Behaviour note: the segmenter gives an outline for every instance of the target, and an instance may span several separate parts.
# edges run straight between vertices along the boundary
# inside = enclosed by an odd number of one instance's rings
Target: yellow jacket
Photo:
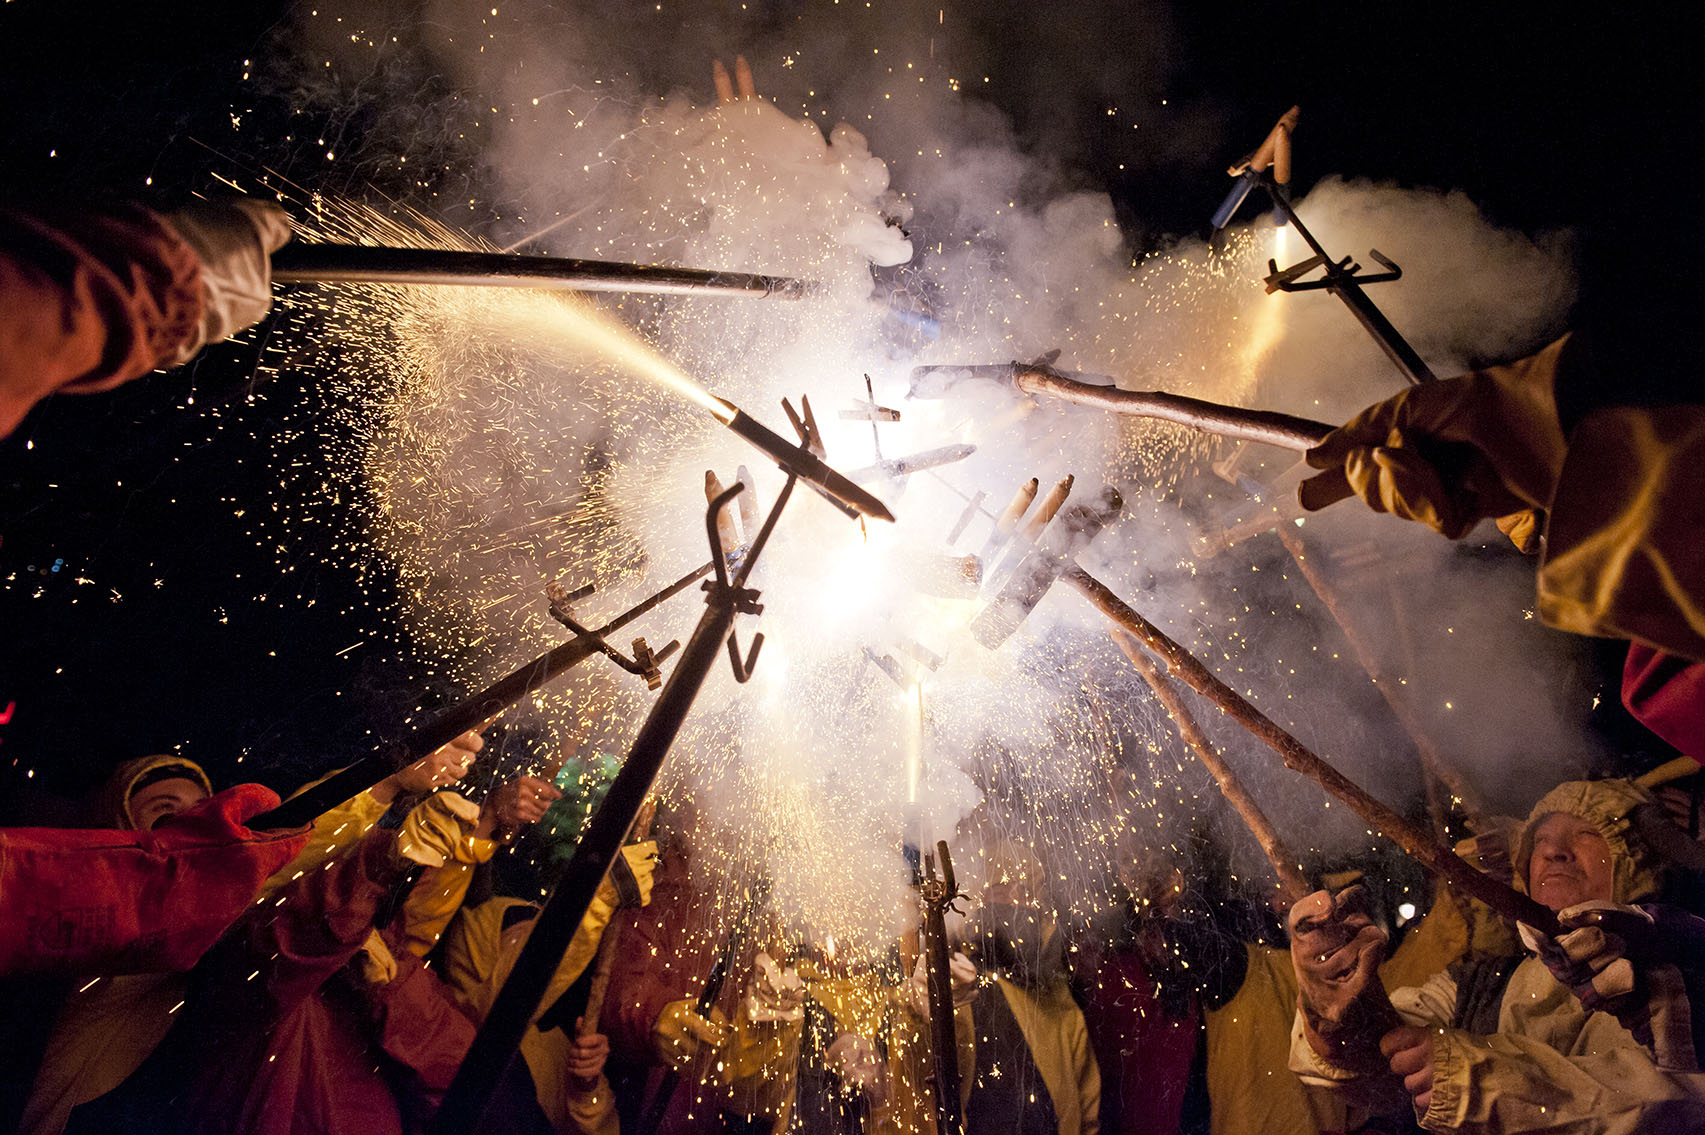
[[[1663,1067],[1612,1015],[1589,1011],[1533,956],[1518,965],[1504,991],[1495,1034],[1477,1035],[1452,1027],[1458,986],[1450,974],[1440,973],[1421,986],[1399,989],[1390,998],[1407,1024],[1437,1030],[1433,1035],[1434,1083],[1430,1106],[1418,1122],[1427,1131],[1559,1133],[1634,1135],[1641,1132],[1705,1130],[1705,1075],[1694,1068]],[[1410,1100],[1394,1077],[1370,1080],[1325,1063],[1303,1037],[1299,1019],[1291,1045],[1291,1067],[1308,1082],[1341,1091],[1360,1108],[1374,1114],[1400,1114]]]
[[[1034,991],[997,976],[995,981],[1019,1027],[1052,1101],[1060,1135],[1098,1135],[1101,1084],[1098,1066],[1093,1055],[1083,1014],[1072,999],[1064,980]]]
[[[1343,1106],[1329,1095],[1309,1091],[1287,1068],[1291,1029],[1297,1002],[1297,984],[1289,951],[1250,943],[1245,979],[1236,995],[1223,1007],[1205,1012],[1206,1044],[1206,1074],[1212,1135],[1244,1135],[1255,1131],[1267,1135],[1317,1135],[1324,1131],[1343,1131]]]

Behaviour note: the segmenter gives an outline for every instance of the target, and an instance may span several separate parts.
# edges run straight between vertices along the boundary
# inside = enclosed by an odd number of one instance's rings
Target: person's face
[[[1554,911],[1595,899],[1608,901],[1614,899],[1614,873],[1610,849],[1598,829],[1585,820],[1567,813],[1552,813],[1544,818],[1535,830],[1533,850],[1529,866],[1529,891],[1537,901]]]
[[[187,810],[206,799],[208,795],[199,782],[189,778],[171,777],[148,784],[134,792],[130,798],[129,811],[136,829],[142,831],[150,830],[166,818]]]

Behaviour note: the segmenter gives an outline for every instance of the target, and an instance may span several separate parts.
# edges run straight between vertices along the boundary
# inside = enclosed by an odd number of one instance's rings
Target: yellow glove
[[[1325,471],[1299,486],[1299,500],[1311,512],[1354,494],[1374,510],[1425,523],[1450,539],[1462,537],[1482,518],[1499,518],[1499,526],[1523,550],[1535,549],[1567,449],[1553,394],[1557,367],[1567,336],[1528,359],[1410,388],[1363,411],[1306,454],[1307,464]]]
[[[660,1061],[676,1071],[683,1071],[690,1067],[707,1045],[712,1050],[720,1048],[730,1040],[731,1030],[720,1010],[712,1009],[709,1019],[696,1012],[696,1002],[690,998],[667,1003],[652,1027],[653,1048]]]
[[[450,860],[473,862],[469,847],[480,816],[480,808],[462,796],[447,791],[437,793],[418,804],[406,816],[396,837],[396,854],[404,860],[429,867],[440,867]]]
[[[602,911],[603,921],[607,923],[616,908],[624,906],[643,906],[648,904],[654,884],[657,844],[653,839],[625,845],[621,848],[621,859],[614,863],[596,891],[592,910]]]

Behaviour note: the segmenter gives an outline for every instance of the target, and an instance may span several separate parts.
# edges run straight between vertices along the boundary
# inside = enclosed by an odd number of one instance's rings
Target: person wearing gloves
[[[761,945],[761,927],[749,934],[744,948],[731,959],[730,977],[707,1017],[696,1012],[696,1003],[738,909],[738,895],[724,873],[703,869],[712,830],[696,806],[688,803],[659,818],[662,850],[652,900],[646,908],[624,910],[610,930],[619,935],[601,1020],[619,1075],[613,1078],[623,1125],[631,1130],[645,1113],[669,1071],[681,1078],[658,1130],[664,1135],[723,1131],[725,1122],[750,1130],[780,1131],[792,1104],[803,1023],[803,989],[796,971],[779,966]]]
[[[510,1080],[500,1085],[499,1107],[511,1120],[500,1126],[524,1130],[527,1124],[563,1135],[613,1135],[618,1130],[614,1095],[603,1072],[610,1044],[603,1034],[573,1035],[559,1027],[541,1027],[539,1020],[585,973],[616,910],[625,904],[644,907],[651,899],[656,858],[656,843],[644,841],[627,845],[599,889],[550,981],[520,1046],[526,1076],[512,1068]],[[497,897],[458,913],[445,936],[441,988],[476,1028],[483,1021],[527,940],[540,906],[520,899]],[[427,972],[418,960],[398,954],[395,960],[406,968]],[[434,1093],[442,1093],[449,1081],[430,1082]],[[405,1027],[386,1032],[418,1033]]]
[[[25,210],[0,206],[0,438],[7,437],[36,403],[51,394],[105,391],[157,369],[181,366],[208,344],[222,340],[257,322],[270,307],[270,254],[290,239],[289,219],[278,205],[249,198],[203,201],[176,212],[159,213],[131,203],[100,209]]]
[[[80,980],[54,1020],[18,1131],[29,1135],[58,1135],[74,1106],[104,1094],[121,1084],[161,1042],[173,1022],[172,1009],[184,1000],[190,981],[181,971],[110,976],[91,981]],[[260,885],[261,897],[273,894],[295,878],[314,871],[361,839],[398,796],[419,796],[460,779],[484,741],[472,731],[318,818],[302,850]],[[119,829],[148,830],[212,795],[212,785],[199,764],[175,756],[156,755],[125,763],[114,772],[100,793],[97,821]]]
[[[935,1131],[936,1116],[930,1050],[926,965],[917,948],[915,933],[899,947],[899,966],[867,964],[813,949],[798,965],[805,995],[797,1101],[790,1131],[803,1133],[859,1131],[872,1135],[918,1135]],[[963,953],[955,951],[949,958],[956,1045],[960,1069],[969,1070],[975,1061],[971,1004],[977,990],[977,970]],[[909,977],[893,982],[908,958],[915,959]],[[971,1080],[962,1074],[960,1106],[963,1111]],[[908,916],[916,917],[915,905],[909,904]]]
[[[1046,883],[1042,865],[1026,847],[999,839],[986,852],[987,873],[982,905],[971,918],[969,951],[989,981],[980,982],[972,1004],[975,1039],[975,1066],[962,1070],[972,1081],[965,1114],[967,1131],[1009,1131],[1025,1135],[1095,1135],[1099,1130],[1101,1081],[1083,1014],[1071,997],[1063,947],[1054,919],[1041,908]]]
[[[190,762],[165,757],[162,764],[134,773],[139,798],[129,805],[142,814],[148,826],[104,829],[0,828],[0,975],[100,975],[187,971],[251,902],[264,880],[296,856],[307,842],[309,830],[251,831],[246,822],[278,806],[279,796],[259,784],[242,784],[209,797],[205,775]],[[158,780],[148,776],[165,768]]]
[[[1630,640],[1623,682],[1623,702],[1653,731],[1695,759],[1705,760],[1705,590],[1705,544],[1696,537],[1705,519],[1705,415],[1692,361],[1664,358],[1669,348],[1648,345],[1675,333],[1622,317],[1592,320],[1527,359],[1409,388],[1363,411],[1306,454],[1308,464],[1324,471],[1301,483],[1298,497],[1312,511],[1354,494],[1374,510],[1426,524],[1448,538],[1461,538],[1483,519],[1493,519],[1523,552],[1538,554],[1537,610],[1545,624],[1567,632]]]
[[[362,951],[385,896],[418,868],[442,866],[478,831],[482,809],[454,793],[440,791],[412,809],[398,828],[375,827],[346,853],[283,886],[271,901],[253,906],[196,967],[171,1032],[124,1085],[73,1110],[66,1131],[184,1132],[229,1135],[279,1135],[304,1129],[326,1132],[402,1132],[401,1111],[365,1037],[348,1026],[343,1008],[320,994],[323,986]]]
[[[1628,781],[1565,782],[1541,799],[1523,825],[1511,859],[1517,884],[1558,915],[1565,931],[1555,942],[1524,926],[1525,956],[1479,959],[1388,995],[1376,975],[1388,935],[1365,914],[1360,888],[1309,895],[1291,908],[1291,950],[1299,988],[1290,1067],[1310,1085],[1342,1094],[1360,1115],[1409,1115],[1428,1131],[1633,1133],[1705,1130],[1705,1077],[1697,1060],[1705,1034],[1695,1007],[1705,923],[1675,908],[1648,902],[1659,891],[1663,866],[1637,836],[1630,818],[1651,796]]]

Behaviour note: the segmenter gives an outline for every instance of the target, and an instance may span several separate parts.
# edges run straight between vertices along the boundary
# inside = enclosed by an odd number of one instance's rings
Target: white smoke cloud
[[[873,461],[869,423],[838,419],[870,375],[877,402],[903,408],[903,421],[878,427],[886,457],[955,442],[979,447],[969,461],[878,488],[900,522],[863,531],[802,490],[763,560],[765,656],[749,686],[716,672],[666,777],[691,784],[771,865],[783,904],[824,926],[881,939],[901,876],[897,854],[907,747],[918,742],[907,691],[866,661],[914,642],[946,661],[925,672],[924,809],[940,835],[969,813],[1048,817],[1052,855],[1077,858],[1072,888],[1082,894],[1102,875],[1119,824],[1153,825],[1152,846],[1175,842],[1219,807],[1085,603],[1057,586],[1000,652],[973,644],[966,626],[978,603],[916,592],[897,553],[965,555],[984,540],[986,516],[950,549],[944,538],[978,489],[996,511],[1023,479],[1078,476],[1077,498],[1119,481],[1130,509],[1083,562],[1353,776],[1394,802],[1413,798],[1418,783],[1403,735],[1345,658],[1336,628],[1268,535],[1208,562],[1191,553],[1190,536],[1242,497],[1200,471],[1201,439],[1058,405],[1031,406],[993,386],[936,402],[905,400],[909,368],[920,363],[995,363],[1061,348],[1058,365],[1209,398],[1336,420],[1396,390],[1402,379],[1333,297],[1263,294],[1264,260],[1302,257],[1258,220],[1217,263],[1194,241],[1139,256],[1119,228],[1109,196],[1071,184],[1055,157],[1023,146],[926,21],[886,29],[892,50],[838,18],[733,29],[605,5],[439,5],[418,23],[382,8],[324,6],[301,26],[300,59],[332,61],[330,86],[304,88],[328,106],[357,96],[339,75],[392,76],[367,97],[386,103],[430,90],[433,120],[392,138],[399,149],[476,156],[474,204],[422,196],[447,224],[480,220],[487,239],[538,252],[797,275],[821,285],[804,300],[626,299],[610,309],[685,373],[784,431],[777,400],[809,394],[833,461],[844,470]],[[704,560],[702,471],[749,465],[767,502],[781,479],[699,410],[612,366],[563,331],[554,298],[459,296],[399,306],[400,365],[413,377],[368,460],[387,510],[380,539],[415,584],[412,618],[472,682],[491,678],[562,635],[541,613],[545,581],[599,582],[598,611],[612,610]],[[1373,599],[1355,613],[1382,666],[1400,675],[1441,746],[1496,804],[1517,810],[1580,760],[1576,657],[1558,638],[1521,626],[1522,569],[1344,505],[1303,527],[1327,560],[1381,548],[1384,565],[1345,580]],[[1326,179],[1296,204],[1329,251],[1362,259],[1373,246],[1403,264],[1404,279],[1373,288],[1375,299],[1440,373],[1533,348],[1555,331],[1574,289],[1566,238],[1500,231],[1465,196]],[[1236,734],[1210,721],[1210,730],[1301,846],[1333,852],[1367,845],[1365,827]],[[648,703],[638,683],[584,669],[539,708],[619,750]],[[708,57],[724,45],[746,49],[773,101],[709,106]],[[695,613],[684,598],[643,626],[652,645],[686,634]],[[1240,870],[1261,874],[1245,842]]]

